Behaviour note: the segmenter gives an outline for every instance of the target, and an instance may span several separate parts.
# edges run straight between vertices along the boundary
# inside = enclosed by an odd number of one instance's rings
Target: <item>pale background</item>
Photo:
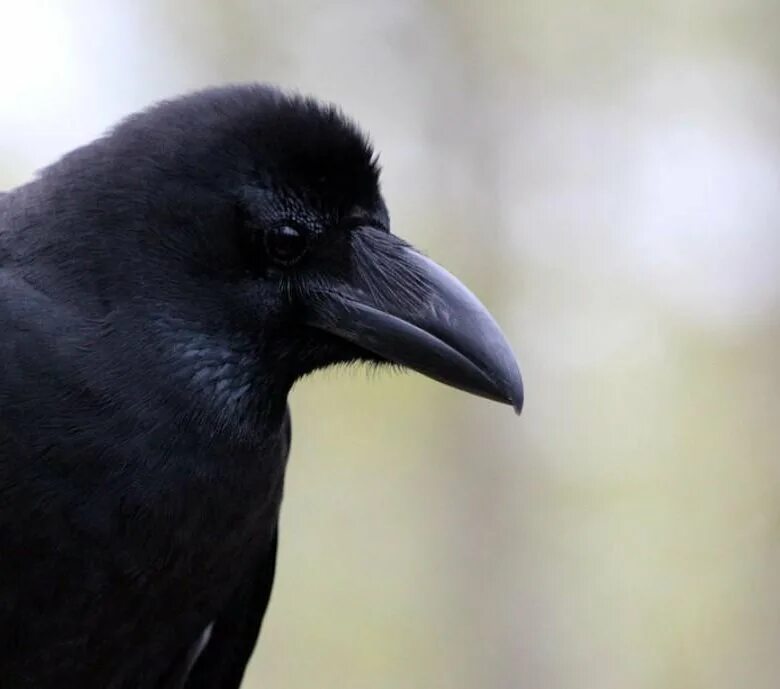
[[[365,126],[381,151],[394,230],[419,245],[471,284],[502,323],[520,358],[527,384],[526,412],[518,420],[509,410],[415,377],[332,372],[307,381],[293,392],[294,433],[277,582],[261,642],[245,685],[251,689],[526,689],[773,689],[780,685],[780,78],[780,4],[776,0],[516,1],[348,0],[340,2],[224,1],[0,2],[0,188],[15,185],[64,152],[98,135],[119,118],[162,97],[227,81],[267,80],[336,101]]]

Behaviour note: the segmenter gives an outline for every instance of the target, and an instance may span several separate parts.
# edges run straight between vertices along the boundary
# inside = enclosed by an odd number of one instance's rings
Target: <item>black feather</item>
[[[270,594],[289,433],[285,396],[296,378],[314,368],[363,354],[291,323],[291,277],[280,273],[258,247],[257,235],[279,221],[298,222],[318,241],[310,259],[329,273],[351,274],[351,263],[337,258],[351,243],[349,219],[357,210],[386,223],[375,157],[365,137],[336,108],[252,84],[205,91],[159,105],[124,121],[107,135],[71,153],[0,200],[0,574],[0,685],[3,689],[237,687],[252,648]],[[211,639],[200,649],[204,631],[213,624]]]

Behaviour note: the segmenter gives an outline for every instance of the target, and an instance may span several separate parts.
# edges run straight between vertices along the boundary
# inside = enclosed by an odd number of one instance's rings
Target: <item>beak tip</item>
[[[522,384],[519,384],[508,397],[508,403],[513,407],[514,411],[517,416],[521,415],[524,403],[524,393]]]
[[[524,404],[524,384],[522,375],[516,361],[515,363],[515,375],[512,380],[511,389],[510,400],[516,415],[518,416],[521,414]]]
[[[513,369],[509,374],[504,377],[502,400],[513,408],[516,415],[520,416],[524,405],[524,385],[522,377],[519,370],[515,364],[512,368]]]

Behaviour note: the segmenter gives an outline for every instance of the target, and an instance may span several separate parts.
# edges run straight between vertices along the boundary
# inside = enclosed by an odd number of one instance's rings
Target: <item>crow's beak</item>
[[[523,404],[523,383],[514,355],[500,328],[487,310],[469,289],[443,268],[391,235],[368,229],[355,230],[353,276],[349,284],[335,283],[317,288],[305,303],[305,320],[308,324],[343,338],[387,360],[407,367],[453,387],[513,406],[519,414]]]

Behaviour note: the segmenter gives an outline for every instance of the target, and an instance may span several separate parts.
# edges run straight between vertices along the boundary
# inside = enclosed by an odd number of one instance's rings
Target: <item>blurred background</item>
[[[394,228],[463,278],[494,312],[517,350],[527,383],[524,416],[413,376],[330,371],[302,383],[292,394],[295,435],[288,479],[277,582],[261,640],[244,686],[252,688],[603,689],[777,687],[780,680],[780,289],[780,4],[775,0],[531,1],[355,0],[328,3],[273,0],[0,2],[0,189],[20,183],[60,154],[97,136],[119,118],[162,98],[207,85],[252,80],[273,82],[338,102],[370,132],[380,152]]]

